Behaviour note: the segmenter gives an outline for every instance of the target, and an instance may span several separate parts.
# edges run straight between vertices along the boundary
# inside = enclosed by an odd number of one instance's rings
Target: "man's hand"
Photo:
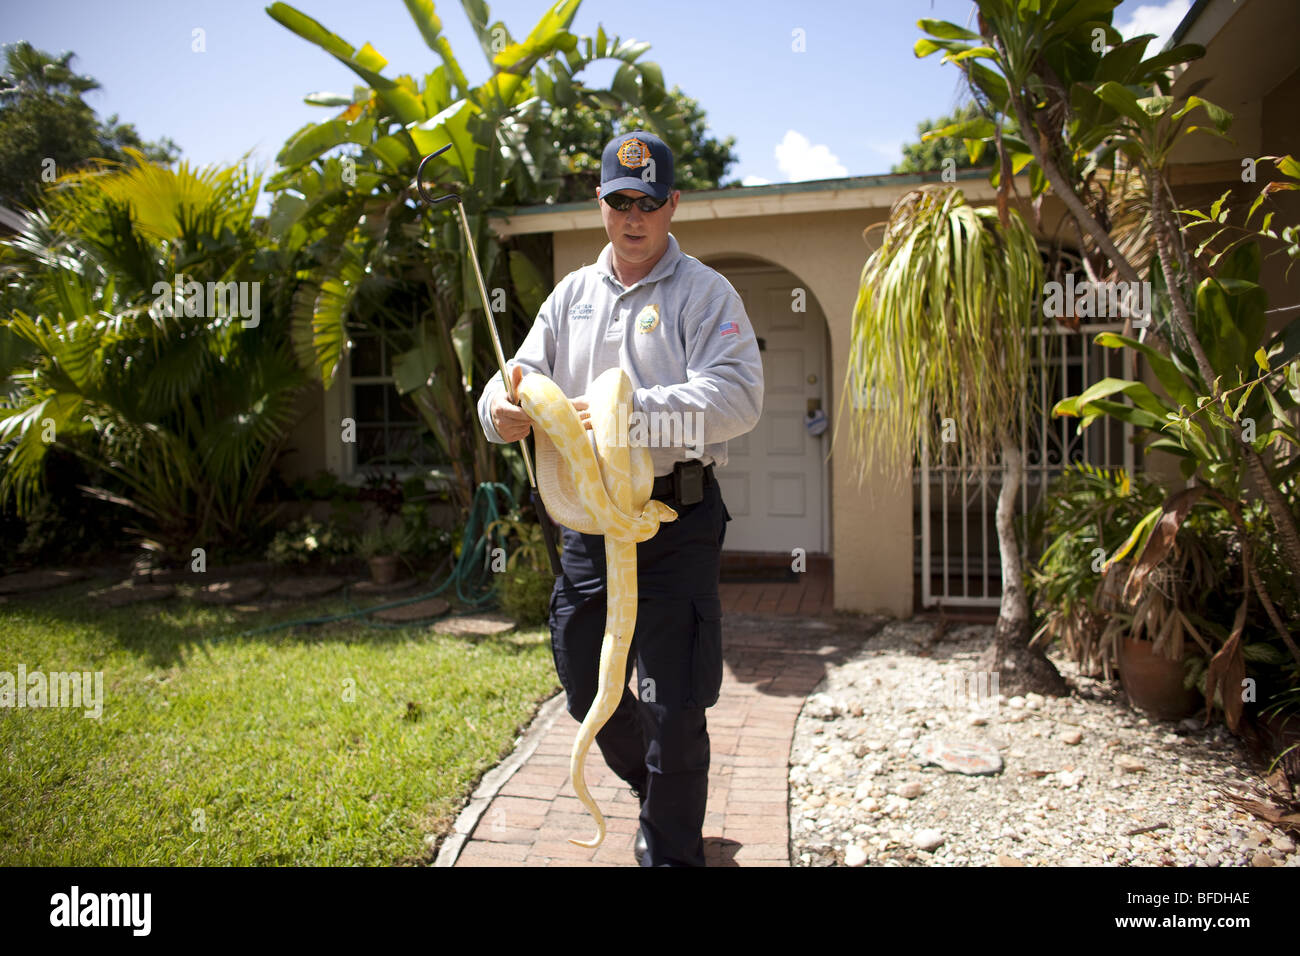
[[[533,421],[522,409],[517,402],[511,402],[508,393],[503,393],[494,400],[490,409],[491,419],[495,428],[502,439],[509,443],[519,441],[529,434]],[[570,401],[585,428],[590,429],[591,425],[588,404],[583,395]],[[523,374],[521,366],[515,366],[511,371],[513,391],[517,392]]]

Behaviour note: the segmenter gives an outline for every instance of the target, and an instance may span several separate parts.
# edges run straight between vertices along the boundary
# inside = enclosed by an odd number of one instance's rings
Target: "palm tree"
[[[1000,455],[1003,479],[997,502],[996,523],[1001,560],[1002,595],[994,642],[980,665],[997,674],[1002,693],[1063,693],[1065,681],[1042,653],[1028,647],[1031,630],[1020,552],[1013,525],[1014,503],[1022,480],[1021,423],[1031,397],[1027,384],[1030,332],[1038,322],[1042,264],[1036,241],[1017,211],[1009,209],[1004,227],[994,207],[972,207],[955,187],[924,186],[898,199],[884,228],[883,241],[864,266],[853,321],[844,407],[850,407],[850,446],[867,473],[876,461],[897,479],[907,475],[920,447],[939,448],[945,439],[955,439],[963,464],[985,463]]]
[[[0,474],[0,501],[14,500],[21,514],[30,510],[44,482],[47,453],[54,443],[110,471],[125,490],[87,489],[93,495],[125,505],[138,515],[143,526],[131,529],[147,548],[187,557],[192,547],[233,549],[246,543],[264,516],[256,513],[255,501],[298,413],[294,399],[308,385],[288,346],[288,290],[252,217],[260,182],[242,168],[168,169],[131,150],[131,165],[106,164],[65,176],[47,192],[43,210],[28,215],[24,230],[0,244],[0,330],[23,341],[29,352],[16,356],[6,347],[5,394],[0,393],[0,443],[9,446]],[[260,310],[256,323],[234,314],[208,291],[195,315],[171,295],[177,274],[209,290],[209,283],[247,282],[257,287]]]

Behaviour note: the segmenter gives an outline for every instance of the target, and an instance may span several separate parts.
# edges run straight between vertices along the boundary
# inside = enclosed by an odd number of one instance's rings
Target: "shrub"
[[[266,552],[267,559],[277,564],[290,564],[327,563],[349,556],[355,548],[355,542],[351,535],[331,523],[306,518],[291,522],[286,528],[276,534]]]

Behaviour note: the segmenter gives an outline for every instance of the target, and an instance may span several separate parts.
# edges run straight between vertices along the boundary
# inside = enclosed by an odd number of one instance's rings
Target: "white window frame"
[[[364,484],[368,475],[377,470],[385,474],[395,474],[400,482],[412,477],[424,477],[427,490],[435,490],[455,480],[454,473],[450,466],[358,466],[356,460],[356,443],[342,441],[342,422],[349,417],[356,421],[353,386],[367,384],[396,384],[392,376],[353,376],[350,371],[351,343],[345,347],[338,373],[333,384],[324,394],[323,415],[325,466],[341,482],[358,487]],[[420,427],[427,430],[427,424],[417,416]]]

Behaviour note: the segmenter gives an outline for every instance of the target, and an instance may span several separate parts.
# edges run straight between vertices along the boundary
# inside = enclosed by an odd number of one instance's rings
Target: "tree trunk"
[[[1033,125],[1027,109],[1017,90],[1009,86],[1011,102],[1024,139],[1052,188],[1081,227],[1087,232],[1125,280],[1136,284],[1140,280],[1134,268],[1113,243],[1108,233],[1089,212],[1053,159],[1045,153],[1035,133],[1038,127]]]
[[[1152,195],[1154,228],[1158,255],[1170,294],[1172,311],[1177,324],[1188,341],[1201,375],[1216,401],[1220,393],[1214,371],[1199,340],[1187,309],[1186,302],[1172,272],[1173,253],[1177,240],[1172,234],[1171,215],[1160,177],[1152,170],[1146,170],[1148,185]],[[1289,505],[1270,478],[1258,452],[1242,438],[1241,422],[1234,422],[1231,427],[1237,440],[1242,442],[1246,470],[1266,506],[1290,566],[1293,586],[1300,594],[1300,531]]]
[[[1172,268],[1174,239],[1170,234],[1173,227],[1169,219],[1162,179],[1154,170],[1144,169],[1152,202],[1152,222],[1155,234],[1157,253],[1165,279],[1175,323],[1188,341],[1201,376],[1217,399],[1217,390],[1214,371],[1197,336],[1176,276]]]
[[[1023,580],[1023,572],[1019,546],[1014,529],[1014,508],[1023,473],[1020,448],[1009,438],[1002,444],[1003,480],[996,507],[996,522],[1002,570],[1002,594],[998,621],[995,628],[993,643],[981,658],[979,666],[997,677],[998,692],[1010,697],[1031,692],[1055,696],[1066,695],[1070,688],[1052,663],[1040,650],[1030,648],[1031,624]]]
[[[1260,454],[1247,443],[1245,449],[1247,472],[1254,480],[1260,496],[1264,501],[1290,567],[1291,582],[1296,594],[1300,594],[1300,536],[1295,517],[1287,501],[1270,479]]]

